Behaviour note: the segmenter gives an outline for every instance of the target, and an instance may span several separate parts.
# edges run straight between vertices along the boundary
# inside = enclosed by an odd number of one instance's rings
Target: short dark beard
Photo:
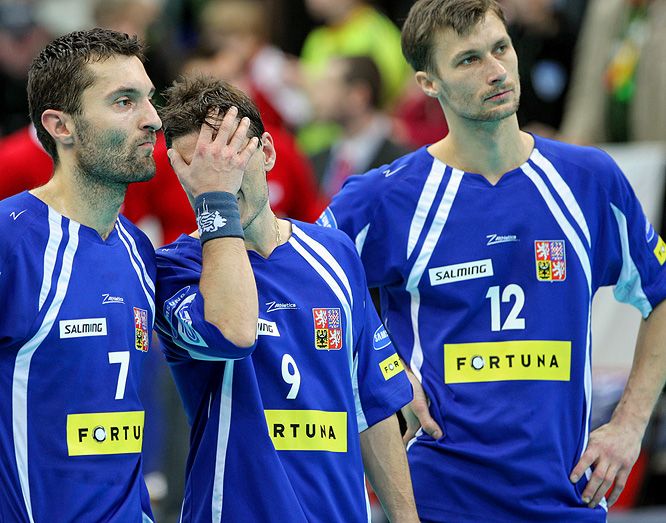
[[[81,116],[75,116],[74,119],[77,131],[78,144],[76,155],[79,175],[84,176],[94,185],[121,185],[125,190],[129,183],[151,180],[155,173],[155,164],[153,156],[142,158],[133,153],[138,145],[128,143],[127,134],[120,130],[112,129],[99,132],[86,120]]]

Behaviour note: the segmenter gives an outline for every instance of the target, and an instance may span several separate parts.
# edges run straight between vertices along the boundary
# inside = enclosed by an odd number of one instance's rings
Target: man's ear
[[[439,90],[437,85],[436,80],[431,74],[424,71],[419,71],[415,73],[415,78],[417,83],[425,94],[430,97],[437,98],[439,95]]]
[[[74,127],[72,118],[66,113],[62,111],[51,109],[47,109],[42,114],[41,119],[41,123],[57,144],[68,146],[74,143],[73,127]]]
[[[276,159],[276,152],[272,136],[268,132],[264,132],[261,138],[261,144],[265,171],[268,172],[274,167]]]

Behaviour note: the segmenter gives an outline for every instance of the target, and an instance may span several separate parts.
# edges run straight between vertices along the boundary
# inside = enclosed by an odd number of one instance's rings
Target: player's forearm
[[[243,239],[230,237],[216,239],[206,242],[203,247],[202,272],[200,282],[200,290],[204,299],[204,313],[206,321],[215,325],[230,342],[240,347],[250,347],[256,338],[258,311],[258,302],[256,284]]]
[[[419,521],[416,510],[411,481],[404,447],[400,433],[396,415],[392,416],[370,427],[360,434],[362,455],[366,474],[382,505],[391,523],[406,523]]]
[[[620,401],[613,414],[612,421],[632,427],[640,431],[641,438],[649,421],[652,411],[666,380],[666,302],[662,302],[655,308],[647,319],[642,322],[639,330],[632,368],[626,387]]]

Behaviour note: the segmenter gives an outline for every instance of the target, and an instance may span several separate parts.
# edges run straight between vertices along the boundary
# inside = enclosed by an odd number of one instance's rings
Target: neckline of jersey
[[[491,189],[496,189],[510,185],[515,181],[520,181],[519,177],[523,175],[523,170],[538,152],[538,137],[530,132],[534,140],[534,143],[528,159],[519,166],[504,173],[497,182],[496,184],[492,184],[483,174],[467,171],[463,171],[452,166],[433,156],[428,150],[429,144],[423,147],[425,154],[432,160],[433,164],[439,164],[445,169],[456,170],[463,173],[463,182],[470,182],[474,185]]]
[[[293,231],[289,237],[272,251],[268,258],[263,257],[262,255],[255,251],[246,249],[249,258],[258,262],[273,262],[277,257],[282,255],[281,253],[286,251],[286,248],[290,241]],[[188,241],[195,242],[200,245],[199,239],[191,236],[191,235],[182,233],[176,241],[184,239]],[[293,221],[289,218],[280,218],[291,222],[293,227]]]
[[[52,214],[48,212],[49,208],[60,219],[64,218],[73,223],[79,225],[79,236],[83,235],[84,237],[102,245],[109,246],[116,244],[119,238],[116,225],[120,219],[117,216],[114,226],[106,240],[101,237],[97,230],[84,224],[82,224],[62,214],[42,200],[28,191],[27,189],[25,192],[28,196],[30,198],[36,201],[39,205],[43,207],[47,214],[48,219],[57,225],[61,225],[59,221],[53,219]]]

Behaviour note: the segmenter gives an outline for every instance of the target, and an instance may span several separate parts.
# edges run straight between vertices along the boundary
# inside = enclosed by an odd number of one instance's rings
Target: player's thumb
[[[180,154],[174,149],[170,148],[167,152],[167,155],[171,165],[176,174],[180,176],[183,171],[183,169],[186,165]]]

